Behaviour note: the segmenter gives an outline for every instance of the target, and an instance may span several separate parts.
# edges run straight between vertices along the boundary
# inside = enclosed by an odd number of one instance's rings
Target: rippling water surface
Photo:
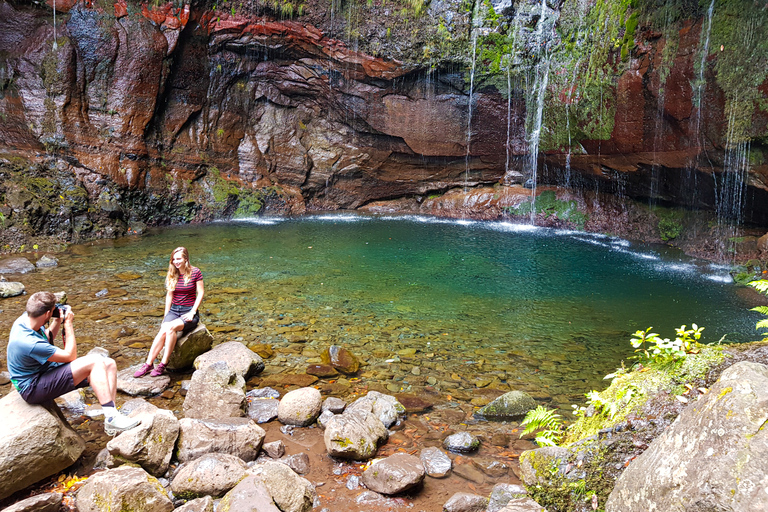
[[[470,401],[487,390],[523,389],[566,409],[587,391],[604,387],[603,377],[633,353],[628,341],[632,332],[651,326],[665,337],[674,337],[674,327],[695,322],[705,327],[705,341],[746,341],[755,338],[754,317],[725,269],[610,237],[501,223],[477,223],[414,217],[372,217],[338,214],[293,219],[263,219],[158,230],[140,237],[71,248],[56,269],[28,285],[68,290],[83,313],[79,320],[94,344],[111,343],[121,351],[121,366],[138,363],[146,354],[140,343],[122,347],[113,333],[121,325],[136,329],[134,336],[153,336],[163,304],[162,282],[170,251],[181,244],[189,249],[192,263],[203,270],[206,289],[202,320],[223,340],[235,339],[292,348],[271,363],[272,371],[301,373],[329,343],[342,344],[369,363],[361,377],[393,391],[450,393],[454,399]],[[95,297],[102,286],[111,290],[104,298]]]

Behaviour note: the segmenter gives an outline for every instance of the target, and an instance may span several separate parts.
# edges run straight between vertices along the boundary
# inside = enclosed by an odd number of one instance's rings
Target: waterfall
[[[728,124],[728,133],[722,174],[713,174],[715,190],[716,212],[719,226],[731,226],[730,232],[734,233],[737,226],[741,225],[743,221],[745,198],[750,165],[749,161],[751,145],[750,140],[735,140],[736,107],[733,107],[729,115]],[[735,106],[739,102],[734,102]]]
[[[464,192],[467,191],[469,179],[470,156],[471,138],[472,133],[473,97],[474,82],[476,67],[476,60],[477,38],[479,29],[480,17],[480,0],[476,0],[473,13],[472,26],[472,50],[469,92],[467,125],[466,144],[465,166],[464,185]]]
[[[53,44],[52,46],[53,50],[57,50],[57,44],[56,23],[56,0],[53,0],[53,36],[54,34],[53,40]]]
[[[704,107],[703,96],[706,84],[705,75],[706,60],[709,52],[709,46],[715,0],[711,0],[709,8],[707,12],[707,19],[706,30],[703,29],[702,39],[704,40],[704,44],[702,48],[696,94],[694,101],[697,107],[695,111],[695,131],[697,142],[699,148],[703,147],[703,143],[701,139],[701,124],[702,112]]]

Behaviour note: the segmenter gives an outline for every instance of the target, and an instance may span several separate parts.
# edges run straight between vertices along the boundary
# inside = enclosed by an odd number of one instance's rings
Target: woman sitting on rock
[[[142,377],[148,373],[154,377],[159,376],[163,374],[180,332],[182,337],[195,329],[199,322],[199,315],[198,310],[204,295],[203,275],[199,269],[190,265],[187,248],[179,247],[172,252],[166,281],[166,288],[165,315],[158,333],[154,339],[145,364],[134,373],[134,377]],[[157,367],[153,367],[154,362],[164,345],[165,349],[161,362]]]

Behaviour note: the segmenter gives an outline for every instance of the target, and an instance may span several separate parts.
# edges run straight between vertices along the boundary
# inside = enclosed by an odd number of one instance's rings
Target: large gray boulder
[[[683,511],[712,511],[755,512],[768,510],[768,431],[765,427],[768,417],[768,366],[751,362],[739,362],[724,371],[716,384],[695,403],[690,404],[666,430],[621,474],[605,506],[606,512],[626,512],[656,510],[668,512]]]
[[[220,497],[233,488],[245,476],[247,467],[244,461],[232,455],[219,453],[210,453],[181,465],[177,471],[171,483],[171,489],[175,497],[186,499],[191,499],[205,496]]]
[[[405,408],[395,397],[374,391],[369,391],[366,396],[358,398],[351,404],[347,406],[346,410],[363,410],[374,413],[388,429],[397,421],[399,415],[404,415],[406,412]]]
[[[223,453],[236,456],[244,461],[248,462],[256,459],[266,434],[262,428],[250,419],[246,418],[227,418],[219,420],[185,418],[179,421],[180,429],[176,455],[180,462],[185,462],[199,457],[207,453]]]
[[[90,477],[78,492],[76,498],[76,505],[78,512],[109,512],[120,511],[143,512],[170,512],[174,507],[166,492],[157,479],[140,468],[127,466],[101,471]]]
[[[0,284],[0,298],[5,298],[14,297],[23,294],[25,290],[25,286],[21,282],[16,282],[2,281]]]
[[[498,397],[474,413],[476,417],[492,420],[505,420],[519,418],[525,416],[527,412],[537,407],[535,400],[526,393],[521,391],[510,391]]]
[[[425,470],[419,458],[413,455],[402,453],[397,453],[383,459],[379,459],[374,462],[363,472],[362,479],[367,488],[376,492],[387,495],[392,495],[400,493],[417,486],[423,482],[425,475]]]
[[[310,387],[306,387],[290,391],[283,396],[278,405],[278,419],[281,423],[290,425],[305,426],[310,425],[315,422],[321,411],[322,403],[322,397],[319,390]]]
[[[217,508],[217,512],[282,512],[275,504],[265,484],[260,478],[251,475],[246,477],[242,480],[222,498]]]
[[[178,339],[169,359],[167,367],[170,371],[183,370],[191,367],[199,356],[211,350],[214,341],[213,337],[204,324],[200,323],[196,328],[185,336]]]
[[[141,363],[119,371],[117,375],[117,389],[132,396],[152,396],[163,392],[170,384],[170,376],[165,374],[155,377],[153,377],[148,374],[140,378],[136,378],[132,375],[141,367]]]
[[[27,404],[15,390],[0,400],[0,416],[3,424],[0,430],[0,500],[15,492],[71,466],[78,459],[85,449],[85,442],[71,427],[55,404],[46,407]]]
[[[219,361],[223,361],[245,379],[264,371],[265,365],[262,358],[242,343],[235,341],[230,341],[218,345],[208,352],[197,357],[194,361],[194,367],[198,370],[203,369]]]
[[[329,456],[357,460],[366,460],[372,458],[375,454],[379,444],[389,438],[387,429],[378,417],[374,413],[363,410],[346,410],[343,414],[337,415],[329,419],[326,425],[324,433],[324,440]]]
[[[312,509],[316,494],[314,486],[306,479],[298,475],[288,466],[278,462],[266,461],[251,467],[247,472],[260,478],[268,490],[274,501],[282,512],[307,512]]]
[[[219,361],[194,372],[183,405],[184,416],[188,418],[211,419],[218,419],[230,417],[241,417],[245,415],[246,400],[245,395],[245,382],[242,376],[223,361]]]
[[[152,475],[161,476],[167,471],[179,433],[179,422],[171,411],[161,409],[141,399],[134,399],[124,404],[122,411],[130,417],[141,419],[141,424],[137,427],[121,433],[107,443],[107,449],[116,462],[130,462],[138,464]]]

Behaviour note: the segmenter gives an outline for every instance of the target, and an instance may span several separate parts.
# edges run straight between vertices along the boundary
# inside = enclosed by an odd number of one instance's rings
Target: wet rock
[[[257,354],[242,343],[235,341],[219,344],[208,352],[198,357],[194,360],[194,365],[197,370],[203,369],[215,363],[223,361],[245,379],[262,372],[265,367],[263,359]]]
[[[505,507],[499,510],[499,512],[541,512],[546,509],[535,501],[529,498],[514,498],[509,501]]]
[[[309,481],[298,475],[286,465],[278,462],[267,461],[261,464],[255,465],[248,470],[249,473],[260,478],[264,483],[277,506],[284,512],[307,512],[312,509],[316,494],[314,487]]]
[[[448,476],[452,468],[452,461],[449,456],[436,447],[428,447],[421,450],[420,459],[428,476],[436,478],[442,478]]]
[[[404,407],[406,413],[418,413],[423,412],[433,406],[433,403],[415,395],[402,393],[400,394],[396,394],[395,397]]]
[[[264,430],[250,419],[245,418],[205,419],[182,418],[179,422],[180,431],[176,455],[180,462],[186,462],[199,457],[206,453],[221,453],[233,455],[247,462],[256,459],[266,434]]]
[[[21,295],[25,292],[25,287],[22,283],[18,282],[5,281],[0,283],[0,298],[6,298],[13,297]]]
[[[189,499],[205,496],[221,497],[236,485],[245,476],[247,467],[245,462],[236,456],[222,453],[209,453],[183,464],[177,471],[171,483],[171,489],[175,497]]]
[[[284,374],[271,375],[262,379],[261,385],[266,386],[273,386],[282,387],[295,386],[306,387],[311,385],[318,381],[318,377],[306,374],[298,374],[282,373]]]
[[[527,393],[520,391],[510,391],[500,396],[474,413],[476,417],[493,420],[505,420],[519,418],[523,416],[529,411],[536,408],[537,404]]]
[[[310,463],[308,455],[305,453],[299,453],[280,458],[278,462],[285,464],[298,474],[301,475],[309,473],[310,469]]]
[[[493,487],[486,512],[498,512],[504,508],[512,500],[527,497],[527,491],[523,486],[515,484],[499,483]]]
[[[321,358],[324,364],[329,364],[339,371],[346,374],[355,374],[359,368],[359,362],[356,356],[355,356],[346,349],[336,345],[332,345],[321,354]]]
[[[280,401],[276,399],[264,398],[258,398],[248,401],[247,408],[247,416],[252,419],[257,423],[266,423],[275,419],[278,417],[278,409]]]
[[[20,501],[6,508],[2,509],[2,512],[60,512],[63,498],[62,493],[50,492],[36,495]]]
[[[270,443],[266,443],[262,446],[262,450],[271,458],[278,459],[284,455],[285,451],[285,446],[282,441],[278,440]]]
[[[121,326],[120,328],[113,332],[111,336],[115,339],[132,336],[136,332],[133,328],[125,326]]]
[[[86,406],[85,399],[85,393],[84,389],[77,389],[56,398],[55,401],[59,406],[64,408],[75,414],[82,414],[85,410]]]
[[[443,512],[485,512],[488,501],[488,499],[483,496],[464,492],[460,492],[453,495],[443,506]]]
[[[244,416],[246,403],[244,389],[246,381],[223,361],[211,364],[204,369],[197,370],[193,373],[188,391],[183,404],[184,415],[189,418],[210,419],[217,419]]]
[[[52,268],[58,266],[58,259],[51,255],[45,254],[41,258],[37,260],[36,264],[35,264],[37,268]]]
[[[262,387],[264,388],[252,389],[245,395],[250,398],[271,398],[280,399],[280,393],[276,390],[269,387]]]
[[[320,415],[317,420],[318,425],[323,429],[327,428],[327,424],[334,416],[335,418],[335,414],[330,411],[326,410],[320,414]]]
[[[493,459],[479,458],[473,458],[471,463],[485,474],[493,478],[500,478],[508,474],[510,469],[510,465],[502,461]]]
[[[422,484],[425,474],[424,468],[418,457],[403,453],[397,453],[386,458],[375,461],[363,472],[362,479],[367,488],[379,493],[389,495],[397,494]]]
[[[483,473],[470,464],[455,464],[453,468],[453,473],[459,476],[464,479],[477,484],[483,484],[485,481],[485,477]]]
[[[300,426],[306,426],[314,423],[321,411],[322,401],[322,397],[320,393],[317,389],[308,387],[294,390],[287,393],[283,396],[279,403],[278,410],[278,419],[281,423]]]
[[[282,512],[275,504],[271,495],[264,482],[259,478],[255,476],[247,476],[242,480],[222,498],[217,508],[217,512]]]
[[[137,512],[170,512],[174,507],[166,492],[156,479],[141,468],[125,466],[97,473],[90,477],[76,494],[76,507],[79,512],[106,512],[112,510],[129,510]]]
[[[765,491],[766,476],[768,472],[768,433],[765,428],[765,422],[768,417],[768,366],[758,363],[742,361],[734,364],[723,372],[716,384],[695,403],[688,405],[675,421],[639,456],[623,471],[605,505],[605,512],[651,510],[677,510],[681,503],[695,504],[698,510],[732,510],[755,511],[768,510],[768,495]]]
[[[258,343],[252,343],[247,346],[265,360],[274,357],[274,350],[272,346],[268,344]]]
[[[35,270],[35,266],[27,259],[23,257],[13,257],[0,260],[0,274],[14,274],[12,273],[25,274]]]
[[[342,414],[336,415],[327,422],[324,434],[324,441],[329,455],[335,457],[358,460],[367,460],[374,456],[379,444],[388,438],[388,431],[379,418],[372,413],[363,410],[351,411],[347,410]]]
[[[152,475],[161,476],[167,471],[179,432],[179,422],[171,411],[158,408],[142,399],[134,399],[123,405],[122,412],[133,418],[141,419],[141,424],[137,427],[121,433],[107,443],[107,448],[111,456],[117,461],[131,462],[138,464]]]
[[[330,411],[331,413],[338,414],[342,413],[345,409],[347,405],[345,401],[339,398],[335,397],[329,397],[325,399],[322,405],[322,411]]]
[[[0,385],[6,385],[10,383],[10,374],[6,371],[0,371]]]
[[[460,432],[446,437],[442,445],[448,450],[455,453],[469,453],[475,451],[479,448],[480,442],[478,438],[468,432]]]
[[[210,351],[213,343],[213,336],[208,330],[204,324],[200,323],[196,328],[185,336],[178,339],[176,345],[169,358],[167,366],[169,370],[183,370],[189,368],[195,364],[197,359],[207,352]]]
[[[366,396],[358,398],[351,404],[347,406],[347,410],[363,410],[373,412],[381,421],[388,428],[394,424],[397,420],[399,415],[405,414],[405,407],[397,401],[395,397],[375,391],[369,391]]]
[[[15,390],[0,400],[0,418],[3,418],[3,427],[0,431],[0,474],[4,475],[0,482],[0,499],[58,472],[70,466],[78,459],[85,449],[85,441],[75,432],[55,405],[48,407],[27,404]]]
[[[332,377],[339,375],[338,371],[332,366],[328,364],[314,364],[308,366],[306,372],[307,374],[316,376],[321,378]]]
[[[188,502],[180,507],[176,508],[174,512],[214,512],[214,502],[213,498],[209,496],[204,497],[195,499]]]
[[[136,378],[132,375],[141,367],[141,363],[127,368],[118,372],[117,379],[117,389],[132,396],[152,396],[163,392],[170,384],[170,376],[164,374],[160,376],[154,377],[148,374],[140,378]]]

